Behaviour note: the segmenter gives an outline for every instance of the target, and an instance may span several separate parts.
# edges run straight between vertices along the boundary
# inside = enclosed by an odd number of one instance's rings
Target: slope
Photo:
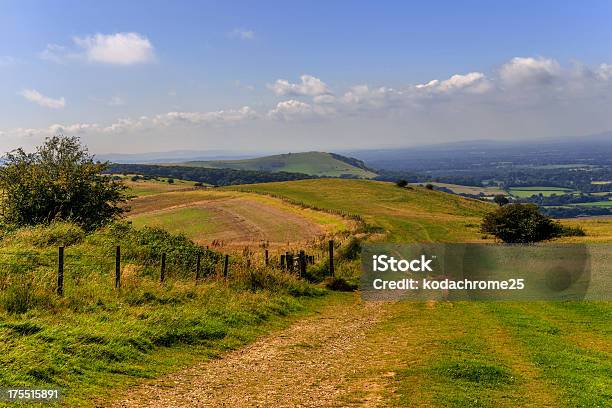
[[[189,161],[180,164],[184,166],[214,168],[228,168],[242,170],[252,170],[276,172],[285,172],[300,173],[319,176],[340,177],[365,178],[372,178],[376,176],[374,172],[367,168],[364,163],[359,160],[331,153],[321,152],[305,152],[303,153],[292,153],[262,157],[253,159],[239,160],[209,161]]]

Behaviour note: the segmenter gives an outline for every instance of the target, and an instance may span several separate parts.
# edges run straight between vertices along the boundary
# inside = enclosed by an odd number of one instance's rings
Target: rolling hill
[[[394,183],[365,180],[318,179],[287,182],[258,184],[228,187],[228,189],[267,194],[288,199],[296,203],[323,209],[343,212],[360,216],[371,226],[386,234],[386,239],[393,242],[482,242],[482,235],[479,231],[480,220],[485,213],[496,208],[491,204],[437,191],[429,190],[423,187],[397,188]]]
[[[179,163],[179,165],[193,167],[218,168],[216,169],[226,168],[240,170],[250,170],[276,172],[300,173],[318,176],[357,178],[363,178],[367,179],[375,177],[377,174],[370,169],[360,160],[332,153],[322,152],[306,152],[302,153],[291,153],[261,157],[252,159],[236,160],[190,161]]]

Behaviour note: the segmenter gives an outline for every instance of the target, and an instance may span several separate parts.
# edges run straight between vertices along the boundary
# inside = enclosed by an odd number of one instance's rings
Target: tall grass
[[[87,395],[103,393],[107,387],[132,382],[136,379],[154,376],[167,369],[169,363],[160,357],[160,351],[188,346],[208,355],[238,346],[251,339],[267,324],[275,319],[305,309],[306,297],[320,296],[325,292],[288,273],[265,267],[246,267],[240,259],[233,257],[227,280],[221,274],[221,254],[201,248],[184,237],[156,229],[136,230],[128,224],[115,224],[89,235],[70,223],[55,223],[49,226],[24,229],[8,233],[0,242],[0,386],[57,386],[63,388],[68,401],[78,405]],[[64,297],[55,295],[58,245],[65,246]],[[120,245],[122,253],[122,287],[118,290],[114,288],[115,245]],[[167,253],[167,281],[159,283],[159,260],[162,253]],[[195,282],[195,263],[199,252],[201,256],[203,277],[199,282]]]

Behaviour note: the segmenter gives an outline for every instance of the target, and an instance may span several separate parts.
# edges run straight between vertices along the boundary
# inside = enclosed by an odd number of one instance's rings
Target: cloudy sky
[[[528,139],[597,133],[612,130],[612,2],[511,1],[386,2],[328,1],[297,2],[181,1],[20,1],[2,1],[0,16],[0,152],[22,145],[28,148],[56,132],[79,136],[97,153],[181,150],[292,151],[395,147],[474,139]]]

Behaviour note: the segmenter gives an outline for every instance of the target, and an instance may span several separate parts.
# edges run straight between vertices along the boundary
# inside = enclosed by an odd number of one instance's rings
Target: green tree
[[[88,230],[94,229],[113,219],[125,211],[122,205],[126,200],[125,187],[121,182],[101,173],[108,168],[108,163],[96,162],[76,137],[66,137],[60,135],[49,138],[32,153],[27,153],[21,148],[7,153],[0,168],[0,189],[3,193],[1,216],[4,223],[17,226],[47,224],[54,220],[69,220]]]
[[[501,207],[509,203],[509,201],[507,197],[505,195],[501,194],[496,194],[493,199],[493,201]]]
[[[408,184],[407,180],[401,179],[397,181],[396,180],[396,185],[401,188],[406,187]]]
[[[482,232],[491,234],[507,243],[531,243],[545,240],[564,235],[584,235],[583,231],[580,233],[564,227],[560,224],[552,219],[541,214],[535,204],[525,204],[515,203],[499,207],[498,209],[486,215],[483,220],[481,227]]]

